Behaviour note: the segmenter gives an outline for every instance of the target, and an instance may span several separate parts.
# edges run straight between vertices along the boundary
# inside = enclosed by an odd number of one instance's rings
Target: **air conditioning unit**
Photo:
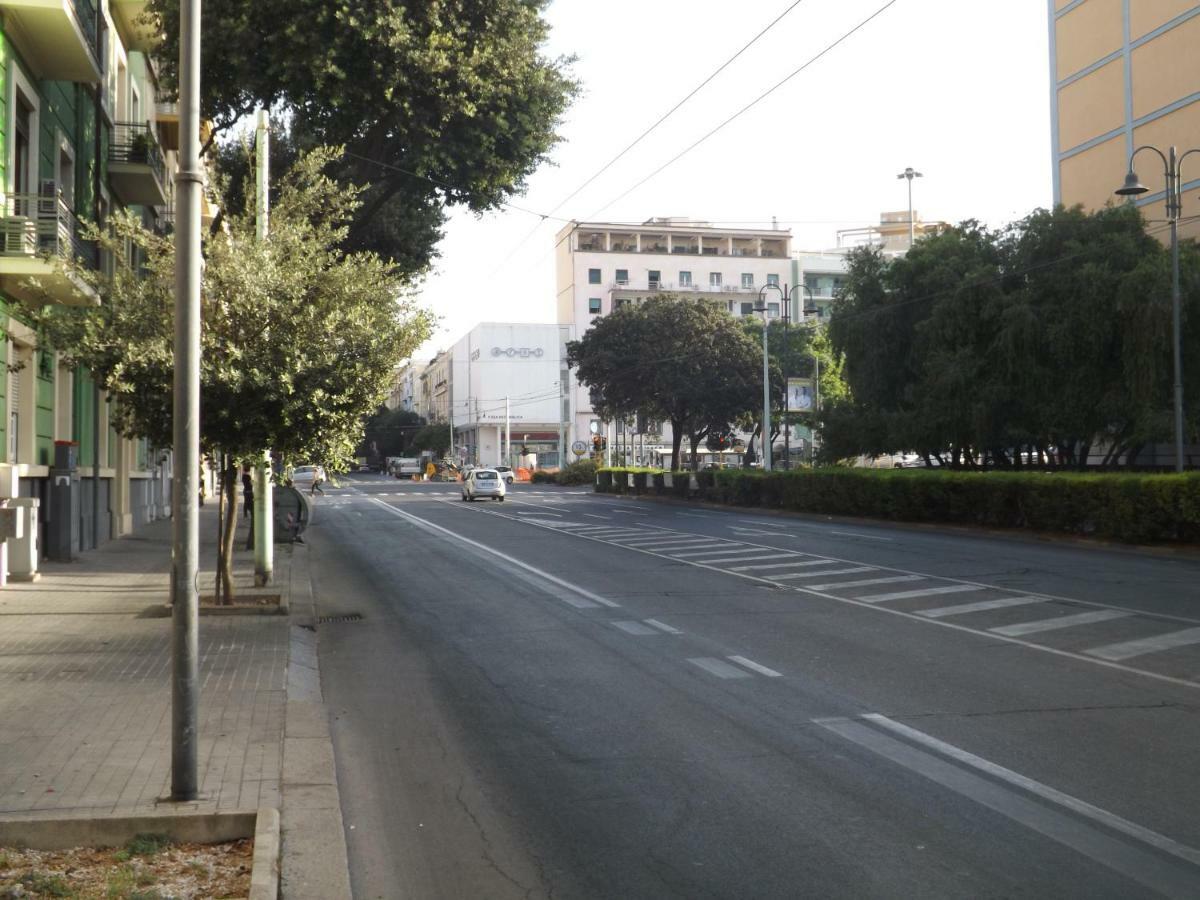
[[[7,216],[0,219],[0,233],[3,243],[2,252],[6,255],[35,255],[37,251],[37,230],[36,223],[31,219],[20,216]]]

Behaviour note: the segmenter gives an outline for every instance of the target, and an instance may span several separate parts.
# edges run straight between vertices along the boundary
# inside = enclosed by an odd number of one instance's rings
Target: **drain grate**
[[[353,622],[362,621],[363,615],[356,613],[339,615],[321,616],[317,619],[318,624]]]

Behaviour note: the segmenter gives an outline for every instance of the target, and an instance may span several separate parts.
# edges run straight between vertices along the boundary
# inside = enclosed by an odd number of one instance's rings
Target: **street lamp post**
[[[896,176],[899,179],[907,179],[908,185],[908,205],[909,243],[909,249],[911,249],[915,241],[915,236],[914,217],[912,195],[912,185],[913,179],[923,177],[923,174],[915,170],[911,167],[907,167],[904,171]]]
[[[769,363],[768,346],[769,314],[764,294],[767,289],[772,288],[779,292],[784,302],[787,298],[787,292],[777,284],[769,283],[760,288],[758,293],[759,303],[754,310],[763,312],[763,410],[761,446],[764,472],[772,469],[770,428],[771,424],[770,409]]]
[[[1174,378],[1175,462],[1175,471],[1183,472],[1184,430],[1181,331],[1181,300],[1178,225],[1182,207],[1181,168],[1183,160],[1193,153],[1200,153],[1200,148],[1189,150],[1180,155],[1175,146],[1171,146],[1166,156],[1157,148],[1150,145],[1144,145],[1134,150],[1129,159],[1129,169],[1123,185],[1114,192],[1120,196],[1134,196],[1146,193],[1149,189],[1141,184],[1133,167],[1134,158],[1143,150],[1149,150],[1157,154],[1164,164],[1166,213],[1170,226],[1172,261],[1172,299]]]

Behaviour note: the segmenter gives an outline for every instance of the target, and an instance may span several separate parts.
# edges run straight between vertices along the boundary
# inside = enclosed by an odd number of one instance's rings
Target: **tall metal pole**
[[[770,471],[772,467],[770,428],[770,395],[769,374],[768,335],[769,315],[767,306],[764,301],[763,338],[763,406],[762,447],[763,471]]]
[[[255,467],[256,487],[252,523],[254,536],[255,584],[260,586],[270,584],[273,579],[273,488],[271,476],[271,456],[269,448]],[[257,110],[256,147],[257,176],[256,183],[256,211],[257,237],[260,242],[266,241],[269,231],[269,116],[265,109]]]
[[[203,174],[199,165],[200,47],[201,0],[180,0],[180,137],[179,168],[176,174],[176,247],[173,444],[176,463],[173,486],[172,639],[172,799],[179,801],[195,800],[198,792],[198,709],[199,705],[198,648],[198,599],[199,548],[197,495],[200,460],[200,300],[201,288],[200,205]]]
[[[908,197],[908,214],[909,236],[909,249],[911,249],[915,241],[915,228],[913,207],[912,194],[912,183],[913,179],[910,175],[907,179]]]
[[[511,431],[510,402],[509,398],[506,394],[505,401],[505,438],[504,457],[503,464],[512,466],[511,453]]]
[[[102,116],[102,95],[104,78],[96,84],[93,96],[94,133],[93,138],[95,164],[93,170],[93,198],[94,216],[98,229],[103,230],[105,224],[101,199],[101,160],[103,147],[100,123]],[[99,385],[94,372],[88,371],[93,383],[92,405],[93,409],[92,538],[92,547],[97,550],[99,543],[99,490],[100,482],[99,459],[100,425],[99,419],[100,397]],[[105,47],[104,18],[99,3],[96,8],[96,22],[98,46]],[[99,266],[99,244],[95,263]],[[107,65],[102,62],[102,70]]]
[[[1169,174],[1167,182],[1169,219],[1172,250],[1172,304],[1173,326],[1175,448],[1175,471],[1182,473],[1184,468],[1182,353],[1181,348],[1181,300],[1178,222],[1181,210],[1180,181],[1180,171],[1177,148],[1172,146],[1169,151]]]

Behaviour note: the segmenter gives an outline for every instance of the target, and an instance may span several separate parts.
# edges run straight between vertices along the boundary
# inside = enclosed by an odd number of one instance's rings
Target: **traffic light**
[[[607,450],[607,437],[600,437],[601,445],[601,449]]]

